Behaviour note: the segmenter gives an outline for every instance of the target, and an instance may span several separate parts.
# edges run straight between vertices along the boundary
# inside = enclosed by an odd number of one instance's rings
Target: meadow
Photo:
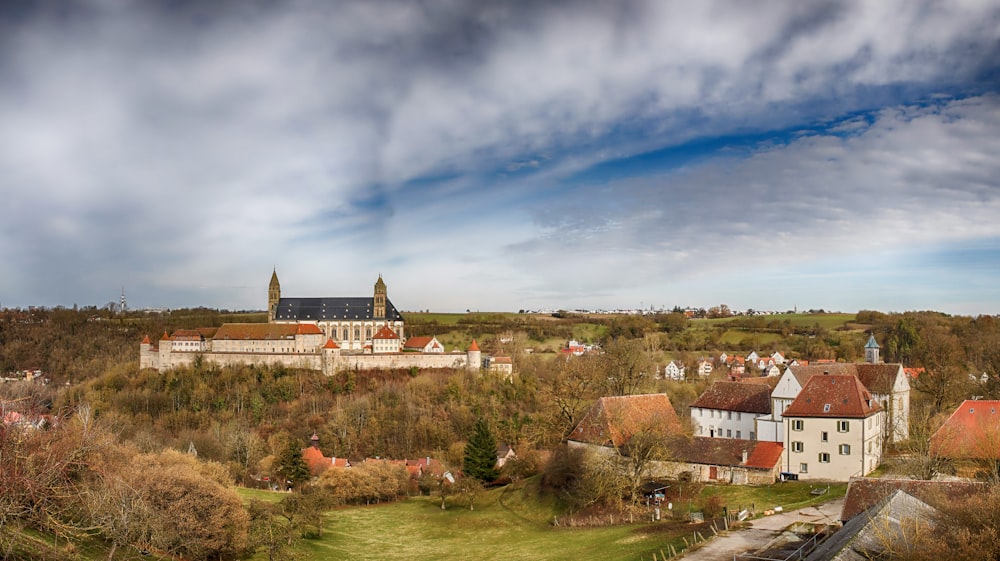
[[[470,559],[489,559],[561,561],[650,560],[673,547],[679,551],[695,530],[711,535],[707,525],[693,525],[684,521],[687,505],[676,505],[673,519],[664,508],[662,521],[647,521],[598,527],[570,527],[553,525],[554,518],[564,519],[559,501],[540,490],[535,477],[509,486],[484,492],[471,511],[460,498],[448,498],[448,509],[441,510],[439,497],[413,497],[399,502],[370,506],[341,508],[326,513],[323,537],[299,541],[297,551],[304,560],[339,559],[355,561],[395,560],[416,561],[464,561]],[[693,507],[715,495],[721,496],[720,503],[734,509],[755,503],[760,511],[777,506],[797,508],[843,496],[847,485],[837,483],[822,497],[811,496],[812,485],[804,482],[789,482],[759,487],[729,486],[705,486]],[[243,498],[275,501],[285,494],[242,489]],[[252,559],[263,560],[267,557],[260,553]]]

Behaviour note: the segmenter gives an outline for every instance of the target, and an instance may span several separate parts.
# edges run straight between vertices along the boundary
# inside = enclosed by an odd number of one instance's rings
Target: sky
[[[267,283],[276,269],[286,296],[366,296],[381,274],[396,308],[409,311],[705,307],[725,304],[734,310],[934,310],[967,316],[1000,312],[1000,0],[743,1],[375,0],[342,1],[4,0],[0,13],[0,307],[103,305],[125,293],[130,307],[265,309]]]

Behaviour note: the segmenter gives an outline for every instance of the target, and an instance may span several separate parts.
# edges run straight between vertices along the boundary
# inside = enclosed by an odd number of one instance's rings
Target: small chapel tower
[[[268,322],[274,322],[280,298],[280,286],[276,272],[274,268],[268,288]]]
[[[865,361],[872,364],[878,364],[880,361],[879,352],[880,348],[872,334],[865,346]]]
[[[380,274],[374,288],[373,313],[371,317],[381,319],[386,317],[386,313],[387,291],[386,286]]]

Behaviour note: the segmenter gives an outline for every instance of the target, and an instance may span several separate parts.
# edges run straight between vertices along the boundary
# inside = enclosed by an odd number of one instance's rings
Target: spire
[[[470,345],[467,350],[470,351],[480,351],[480,349],[475,339],[473,339],[471,344]]]
[[[269,284],[269,289],[280,289],[280,286],[278,278],[276,274],[276,268],[274,268],[272,274]]]
[[[876,364],[880,362],[879,352],[880,354],[880,348],[875,339],[873,334],[872,334],[865,346],[865,361],[872,364]]]
[[[873,334],[871,334],[869,339],[865,346],[866,349],[874,348],[876,349],[880,348],[875,339]]]

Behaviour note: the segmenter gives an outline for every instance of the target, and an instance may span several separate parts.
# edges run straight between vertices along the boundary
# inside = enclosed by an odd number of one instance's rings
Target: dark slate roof
[[[308,298],[290,298],[282,297],[279,301],[274,320],[281,321],[321,321],[325,320],[330,321],[384,319],[391,321],[402,321],[403,317],[387,298],[386,303],[386,318],[376,318],[372,316],[374,297],[330,297]]]
[[[894,558],[898,555],[906,559],[912,552],[914,536],[926,534],[932,526],[935,508],[902,490],[896,490],[861,514],[854,517],[806,557],[806,561],[864,561],[872,559]]]
[[[715,383],[703,392],[696,401],[689,406],[695,407],[760,414],[771,414],[770,389],[767,385],[720,381]]]
[[[841,515],[841,521],[845,523],[891,495],[897,490],[901,490],[932,505],[939,506],[955,502],[986,491],[985,483],[962,480],[956,481],[933,481],[925,480],[857,478],[850,481]]]

